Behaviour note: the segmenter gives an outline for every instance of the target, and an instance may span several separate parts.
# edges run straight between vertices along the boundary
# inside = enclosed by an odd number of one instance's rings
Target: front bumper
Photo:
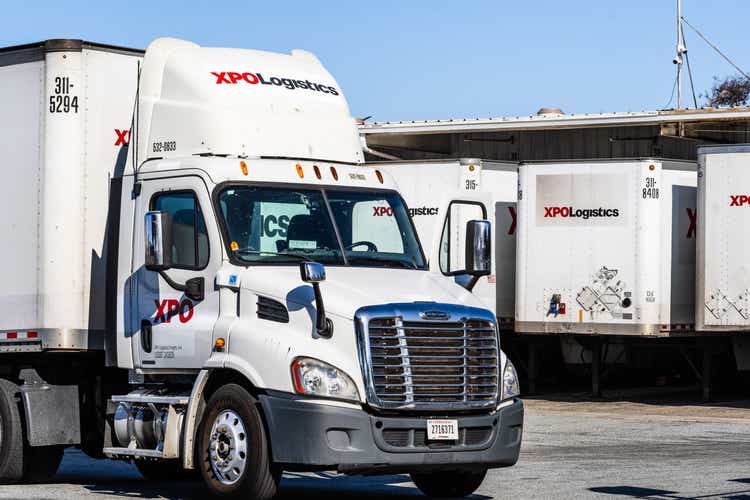
[[[429,418],[449,418],[459,420],[459,442],[426,442],[426,416],[376,416],[352,407],[333,406],[288,395],[261,395],[260,399],[267,425],[274,463],[283,464],[287,470],[315,470],[324,469],[356,474],[400,473],[440,470],[471,470],[512,466],[518,459],[523,429],[523,403],[518,399],[491,414],[479,415],[430,415]]]

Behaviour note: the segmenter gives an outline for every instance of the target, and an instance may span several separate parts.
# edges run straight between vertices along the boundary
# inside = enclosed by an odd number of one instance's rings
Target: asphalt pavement
[[[633,402],[625,401],[595,402],[567,396],[561,398],[528,400],[521,458],[515,467],[491,471],[473,499],[499,498],[559,498],[750,499],[750,401],[704,404],[683,401]],[[90,459],[78,451],[69,449],[54,481],[49,484],[0,486],[0,498],[25,499],[118,499],[205,498],[206,493],[200,482],[146,482],[129,463]],[[286,473],[281,484],[281,499],[339,498],[344,499],[383,498],[395,499],[421,497],[420,493],[407,476],[349,477],[331,473],[297,474]]]

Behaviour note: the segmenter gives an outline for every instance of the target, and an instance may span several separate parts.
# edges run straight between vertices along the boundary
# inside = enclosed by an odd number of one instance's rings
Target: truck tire
[[[256,405],[256,400],[242,387],[236,384],[227,384],[216,391],[209,399],[201,424],[198,437],[199,450],[197,463],[206,484],[213,495],[228,498],[249,498],[263,500],[270,499],[276,495],[278,487],[278,477],[273,471],[268,443],[262,419]]]
[[[196,480],[200,477],[196,470],[188,470],[183,468],[178,460],[157,461],[153,460],[140,460],[135,460],[136,468],[147,481],[166,481],[189,480]]]
[[[20,481],[23,475],[24,455],[24,449],[23,430],[17,396],[19,389],[17,385],[5,379],[0,379],[0,483],[6,484]]]
[[[24,473],[23,478],[24,482],[33,483],[47,482],[52,479],[55,475],[63,458],[64,450],[64,446],[45,446],[35,447],[27,446],[24,455]]]
[[[412,480],[421,491],[426,495],[430,497],[441,498],[462,497],[468,496],[478,489],[485,477],[487,469],[476,472],[460,471],[445,471],[429,473],[414,473],[410,474]]]

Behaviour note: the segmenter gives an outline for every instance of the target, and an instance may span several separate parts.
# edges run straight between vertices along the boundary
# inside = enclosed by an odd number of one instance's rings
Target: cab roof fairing
[[[305,158],[357,164],[364,161],[356,124],[338,84],[312,53],[296,50],[289,55],[246,49],[204,48],[187,41],[163,38],[151,43],[147,49],[141,71],[138,98],[137,136],[138,164],[150,158],[183,157],[200,154],[269,157]],[[228,77],[229,73],[248,75],[246,79]],[[318,90],[294,82],[312,82]],[[285,82],[292,82],[292,88]]]

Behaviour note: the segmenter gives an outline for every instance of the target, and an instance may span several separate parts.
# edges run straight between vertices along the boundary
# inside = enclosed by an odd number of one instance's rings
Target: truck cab
[[[276,493],[281,471],[335,470],[352,474],[410,473],[417,486],[430,495],[467,495],[479,487],[488,469],[513,465],[518,459],[524,417],[515,370],[500,349],[496,317],[471,292],[429,266],[430,255],[419,241],[407,206],[389,173],[365,166],[356,126],[339,86],[313,54],[299,50],[287,55],[248,50],[204,48],[183,40],[159,39],[148,47],[141,66],[126,164],[112,179],[108,201],[106,265],[116,304],[105,312],[113,328],[104,335],[102,378],[127,372],[128,384],[104,384],[96,395],[107,401],[101,419],[82,417],[81,426],[103,427],[103,455],[133,461],[147,478],[175,477],[197,468],[213,495],[270,498]],[[479,277],[490,273],[491,240],[488,220],[469,220],[465,227],[465,274]]]

